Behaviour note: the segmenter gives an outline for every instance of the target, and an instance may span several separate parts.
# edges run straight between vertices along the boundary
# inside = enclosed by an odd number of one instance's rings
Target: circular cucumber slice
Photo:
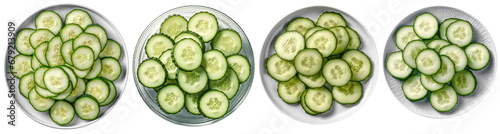
[[[228,68],[227,60],[222,52],[217,50],[210,50],[203,54],[203,58],[202,65],[205,69],[208,75],[208,78],[211,80],[220,80],[225,75]]]
[[[198,12],[191,17],[188,22],[187,29],[190,31],[192,31],[200,35],[205,42],[209,42],[210,41],[214,38],[217,33],[219,28],[217,19],[213,14],[206,12]]]
[[[66,25],[74,23],[74,24],[78,24],[81,28],[86,28],[88,25],[93,24],[93,21],[89,14],[85,11],[80,9],[74,9],[66,15],[65,19],[65,23]]]
[[[456,105],[458,101],[457,93],[455,92],[454,88],[447,84],[446,83],[444,88],[437,91],[431,93],[430,98],[430,102],[432,107],[436,110],[440,112],[446,112],[452,110]]]
[[[139,66],[137,70],[137,76],[139,80],[140,83],[146,87],[148,87],[152,88],[161,86],[165,81],[167,76],[167,74],[163,64],[158,59],[154,58],[150,59],[148,59],[142,62]]]
[[[147,56],[150,58],[154,57],[157,58],[165,51],[168,49],[169,49],[173,48],[174,44],[174,43],[171,38],[170,39],[167,35],[161,34],[156,34],[149,38],[146,44],[145,49]]]
[[[105,47],[107,43],[108,39],[108,37],[106,31],[101,26],[97,25],[90,25],[86,27],[85,30],[86,33],[90,33],[96,35],[99,39],[101,45],[101,49],[102,51]]]
[[[337,45],[337,40],[334,34],[330,30],[326,29],[321,29],[316,31],[309,36],[306,41],[306,47],[309,48],[315,48],[321,53],[323,57],[327,57],[336,49]]]
[[[99,104],[103,103],[108,97],[110,93],[110,89],[108,84],[106,81],[99,78],[96,78],[89,81],[86,86],[85,94],[90,95],[96,99]]]
[[[177,75],[177,82],[180,88],[184,91],[190,94],[193,94],[201,92],[207,85],[208,81],[208,77],[207,73],[203,67],[199,67],[198,69],[188,72],[189,71],[179,71]]]
[[[302,34],[304,36],[307,31],[307,30],[315,26],[314,22],[311,19],[302,17],[297,17],[299,18],[296,18],[287,25],[286,30],[287,31],[296,31]]]
[[[105,78],[111,81],[114,81],[118,79],[121,74],[122,70],[121,66],[118,60],[114,58],[110,57],[106,57],[101,60],[102,69],[100,74],[98,75]]]
[[[174,61],[178,68],[187,71],[191,71],[199,67],[202,63],[204,54],[201,52],[203,52],[197,43],[192,39],[184,39],[180,41],[174,46],[172,54]]]
[[[72,121],[74,117],[75,111],[72,105],[69,103],[65,101],[58,101],[57,100],[50,110],[49,114],[51,118],[52,121],[59,125],[64,125],[68,124]]]
[[[432,75],[433,80],[434,80],[439,83],[443,83],[444,84],[450,82],[454,76],[455,72],[455,67],[453,61],[447,56],[441,55],[441,58],[442,64],[440,69],[436,74]]]
[[[441,49],[439,53],[440,55],[444,55],[449,57],[453,62],[455,67],[455,71],[457,72],[463,70],[467,65],[467,59],[466,54],[459,46],[455,45],[449,45],[442,48]]]
[[[295,77],[290,80],[285,82],[279,82],[278,85],[277,91],[280,98],[285,102],[291,104],[299,102],[302,93],[306,88],[305,84],[302,82],[296,77]]]
[[[472,40],[474,35],[473,34],[473,30],[471,24],[467,21],[462,20],[458,20],[450,24],[446,30],[446,36],[448,40],[449,41],[454,44],[459,45],[457,46],[463,47],[467,46]]]
[[[35,21],[35,25],[36,29],[47,29],[56,34],[59,33],[59,32],[62,27],[62,22],[61,18],[58,14],[53,11],[48,10],[44,10],[46,11],[42,11],[36,18]]]
[[[417,68],[422,74],[431,75],[435,74],[440,70],[441,66],[441,59],[439,55],[435,50],[431,49],[423,49],[418,55],[415,60],[416,60],[416,64]]]
[[[80,97],[74,102],[74,106],[76,113],[81,119],[86,120],[93,120],[97,118],[100,112],[100,109],[99,104],[95,98],[89,95],[85,95],[81,97]]]
[[[203,115],[209,118],[216,119],[223,117],[227,112],[229,107],[229,101],[225,94],[223,92],[215,90],[209,90],[201,96],[198,103],[200,111]]]
[[[484,68],[489,64],[490,60],[490,55],[489,50],[485,45],[478,43],[472,43],[465,48],[465,52],[467,57],[467,67],[468,67],[474,70],[479,70]]]
[[[343,86],[347,84],[352,77],[352,73],[349,65],[345,60],[339,59],[335,59],[328,61],[324,66],[322,71],[324,77],[329,84],[333,86]]]
[[[439,52],[441,48],[450,44],[448,41],[440,39],[437,39],[430,41],[427,45],[428,48],[431,48]]]
[[[372,66],[371,61],[366,54],[358,50],[349,50],[343,54],[342,59],[346,61],[349,65],[351,69],[352,73],[352,77],[351,80],[354,81],[362,81],[366,79],[371,73]]]
[[[322,88],[314,88],[308,89],[304,97],[306,106],[311,110],[317,113],[323,113],[331,109],[333,102],[333,98],[332,93],[331,91],[324,87],[320,87]]]
[[[19,54],[20,55],[16,55],[12,61],[10,63],[10,70],[15,77],[20,78],[24,75],[34,70],[31,67],[31,60],[32,56],[28,56]]]
[[[299,51],[299,53],[295,56],[294,61],[294,66],[298,73],[309,76],[316,74],[320,71],[321,71],[323,60],[323,58],[320,52],[316,49],[306,49]]]
[[[250,63],[249,63],[247,58],[242,56],[243,55],[232,55],[227,58],[227,60],[229,67],[233,69],[236,73],[238,77],[240,83],[247,81],[250,75],[251,71]]]
[[[35,110],[42,112],[44,112],[48,110],[54,105],[55,102],[56,101],[50,98],[45,98],[39,95],[35,90],[31,90],[29,93],[29,101],[31,105],[32,105]]]
[[[405,63],[409,66],[413,68],[415,68],[417,67],[416,62],[415,60],[417,56],[420,52],[421,51],[427,48],[426,44],[421,40],[415,40],[410,42],[406,45],[406,46],[403,51],[403,56],[402,54]]]
[[[426,97],[428,92],[422,85],[420,79],[421,79],[419,75],[414,75],[416,76],[413,76],[404,81],[404,82],[402,86],[403,92],[406,98],[411,101],[417,101],[421,100]]]
[[[329,29],[330,30],[333,32],[336,37],[337,41],[336,39],[337,44],[336,48],[332,53],[331,55],[336,55],[340,54],[345,51],[350,41],[349,33],[347,31],[345,27],[341,26],[337,26]]]
[[[34,73],[31,72],[22,76],[19,82],[19,92],[26,98],[30,97],[29,96],[29,92],[34,89],[36,85],[34,79]]]
[[[237,75],[233,69],[228,69],[225,76],[222,79],[218,80],[211,80],[209,83],[209,87],[210,89],[214,89],[220,91],[221,91],[226,95],[228,99],[232,99],[237,93],[239,89],[239,83]]]
[[[349,82],[347,85],[338,87],[333,87],[332,89],[332,93],[334,100],[341,104],[354,104],[358,102],[363,94],[363,88],[360,82]]]
[[[165,68],[168,73],[168,79],[176,79],[177,76],[176,75],[179,69],[177,67],[174,62],[172,55],[172,49],[170,49],[165,51],[164,51],[160,57],[159,58],[161,62],[165,65]]]
[[[168,85],[159,90],[157,98],[157,100],[159,103],[159,104],[164,111],[170,114],[174,114],[179,112],[183,107],[185,102],[184,101],[184,94],[177,86],[173,85]]]
[[[83,28],[78,25],[79,24],[75,24],[71,23],[73,24],[68,24],[64,26],[60,32],[60,35],[63,42],[65,42],[69,40],[71,40],[75,38],[81,33],[83,32]]]
[[[429,39],[435,36],[438,31],[439,27],[439,23],[437,19],[433,14],[429,13],[425,13],[418,15],[415,19],[413,25],[414,30],[416,35],[422,39]]]
[[[55,94],[64,92],[68,87],[70,84],[69,77],[68,79],[68,74],[62,69],[58,67],[54,67],[56,68],[50,68],[44,73],[43,80],[45,85],[50,92]]]
[[[29,37],[30,45],[34,48],[36,49],[41,43],[48,41],[54,37],[55,35],[50,30],[46,29],[37,29],[36,31],[32,33]]]
[[[24,55],[32,55],[34,52],[34,48],[30,45],[30,41],[29,38],[32,33],[36,31],[35,30],[30,28],[26,28],[19,31],[19,32],[16,37],[15,46],[16,50],[20,53]]]
[[[92,48],[85,46],[81,46],[77,48],[76,48],[72,54],[71,56],[71,60],[74,64],[73,65],[76,69],[81,70],[85,70],[89,69],[93,66],[94,62],[94,58],[93,60],[94,54]]]
[[[292,63],[288,61],[282,59],[276,54],[274,54],[268,58],[266,62],[266,68],[269,75],[273,78],[278,81],[287,81],[294,77],[297,72]]]
[[[451,82],[452,87],[454,88],[457,93],[458,94],[463,96],[471,94],[475,91],[477,83],[476,79],[473,73],[466,69],[463,70],[456,73],[455,74]]]
[[[412,41],[420,39],[415,33],[413,27],[414,26],[402,26],[397,32],[395,36],[396,45],[400,50],[404,50],[407,44]]]
[[[399,79],[405,79],[409,77],[412,74],[413,70],[413,69],[404,62],[403,57],[403,52],[399,51],[395,52],[394,52],[389,55],[386,62],[386,66],[387,70],[391,76],[396,78]]]
[[[242,47],[242,43],[240,35],[235,31],[230,29],[225,29],[218,32],[217,33],[212,42],[212,49],[215,49],[220,51],[226,56],[231,56],[229,55],[237,54],[241,51]]]
[[[303,76],[305,75],[298,74],[298,78],[306,85],[309,87],[314,88],[318,88],[324,86],[326,83],[326,81],[324,77],[323,78],[323,74],[324,73],[320,72],[316,74],[311,76]]]
[[[347,24],[345,20],[341,14],[339,13],[327,11],[325,11],[319,16],[317,22],[316,20],[316,25],[319,26],[326,28],[331,28],[337,26],[347,26]]]
[[[294,31],[288,31],[290,32],[285,32],[280,35],[276,40],[274,44],[274,49],[279,57],[285,60],[287,60],[291,61],[297,54],[300,50],[304,49],[305,45],[304,37],[298,32]]]
[[[187,30],[187,20],[183,17],[179,15],[171,15],[173,16],[169,16],[162,24],[161,27],[160,32],[167,35],[172,38],[174,38],[179,34],[182,32]]]

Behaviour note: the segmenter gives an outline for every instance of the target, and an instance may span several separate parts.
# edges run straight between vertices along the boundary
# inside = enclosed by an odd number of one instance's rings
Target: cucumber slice
[[[321,71],[323,60],[323,58],[320,52],[316,49],[306,49],[299,51],[299,53],[295,56],[294,61],[294,66],[298,73],[304,75],[310,76],[316,74],[320,71]]]
[[[317,113],[311,110],[306,106],[304,96],[305,96],[308,89],[304,90],[301,94],[301,98],[300,100],[301,106],[305,112],[311,115],[316,115],[320,113]]]
[[[36,17],[35,21],[35,25],[36,29],[47,29],[56,34],[59,33],[59,32],[62,27],[62,22],[61,18],[58,14],[53,11],[45,10],[47,11],[43,11]]]
[[[65,42],[69,40],[75,39],[79,34],[83,32],[83,28],[81,27],[77,24],[68,24],[64,26],[61,31],[60,34],[62,41]]]
[[[337,44],[336,48],[332,53],[331,55],[336,55],[341,53],[345,51],[350,41],[350,38],[348,33],[345,27],[341,26],[337,26],[329,29],[330,30],[333,32],[336,37]]]
[[[416,75],[414,76],[413,76],[404,81],[404,82],[402,86],[403,94],[404,92],[405,97],[411,101],[417,101],[421,100],[427,96],[428,90],[425,89],[422,85],[421,80],[420,82],[421,76],[420,75]]]
[[[31,62],[30,61],[31,65],[31,68],[34,70],[40,67],[41,66],[43,65],[38,61],[38,58],[37,60],[36,55],[32,55]]]
[[[106,57],[101,60],[102,70],[99,76],[102,77],[106,78],[107,80],[114,81],[118,79],[121,74],[122,70],[121,66],[118,60],[114,58],[110,57]]]
[[[208,77],[207,73],[203,67],[201,67],[189,72],[180,70],[177,75],[177,82],[179,87],[185,92],[190,93],[188,94],[193,94],[201,92],[207,85],[208,81]]]
[[[62,41],[60,37],[58,36],[56,36],[52,39],[51,39],[48,45],[45,53],[45,57],[47,62],[50,67],[53,67],[66,64],[61,54]]]
[[[48,110],[54,105],[55,101],[53,99],[49,98],[45,98],[39,95],[35,90],[31,90],[29,93],[29,101],[33,108],[38,111],[43,112],[47,111]]]
[[[316,22],[316,25],[319,26],[326,28],[330,28],[338,26],[342,26],[346,27],[347,25],[346,21],[345,20],[340,13],[326,11],[321,14]]]
[[[333,32],[327,29],[320,29],[313,33],[307,38],[306,43],[306,48],[315,48],[321,53],[323,57],[328,57],[336,49],[337,45],[337,39]]]
[[[154,59],[148,59],[142,62],[139,66],[137,70],[137,76],[140,83],[146,87],[148,87],[152,88],[161,86],[165,81],[167,74],[163,64],[158,59],[152,58]]]
[[[239,89],[239,83],[237,75],[232,69],[228,69],[225,75],[222,79],[218,80],[210,80],[209,83],[209,88],[221,91],[226,95],[228,99],[232,99],[237,93]]]
[[[108,37],[106,31],[101,26],[97,25],[90,25],[85,28],[85,33],[88,33],[96,35],[99,39],[101,45],[101,49],[102,51],[105,47],[107,43]]]
[[[395,36],[396,45],[400,50],[404,50],[407,44],[411,41],[421,39],[415,34],[413,26],[402,26],[404,27],[400,27]]]
[[[457,93],[455,91],[450,85],[446,84],[444,88],[437,91],[431,93],[430,98],[430,102],[432,107],[436,110],[440,112],[446,112],[452,110],[456,105],[458,101]]]
[[[209,118],[216,119],[223,117],[227,112],[229,107],[229,101],[225,94],[223,92],[215,90],[210,90],[205,93],[199,98],[198,107],[200,111],[204,116]]]
[[[180,33],[183,31],[187,30],[187,20],[183,17],[179,15],[171,15],[173,16],[169,16],[162,24],[160,30],[160,32],[167,35],[172,38],[174,38]]]
[[[195,14],[189,19],[187,26],[187,29],[196,33],[201,36],[204,41],[207,42],[211,41],[215,36],[217,33],[219,28],[217,19],[213,14],[206,12],[199,12]]]
[[[439,23],[437,19],[433,14],[429,13],[425,13],[418,15],[415,19],[413,25],[414,30],[416,35],[422,39],[430,39],[435,36],[438,31],[439,27]]]
[[[45,85],[50,92],[55,93],[61,93],[65,91],[68,87],[70,85],[70,81],[69,80],[68,75],[63,69],[56,67],[54,68],[50,68],[44,73],[43,80]]]
[[[428,90],[432,92],[432,91],[436,91],[443,88],[445,84],[436,82],[432,77],[433,76],[422,74],[421,75],[420,80],[423,87]]]
[[[359,48],[361,45],[361,40],[357,32],[351,28],[347,27],[344,28],[347,30],[347,31],[349,35],[350,40],[348,44],[346,49],[348,50],[359,49]]]
[[[222,52],[217,50],[210,50],[203,54],[203,58],[202,65],[205,69],[208,75],[208,78],[211,80],[219,80],[223,78],[228,68],[227,60]]]
[[[310,28],[309,28],[304,36],[305,39],[307,39],[315,32],[320,30],[324,30],[325,28],[318,26]]]
[[[180,41],[174,46],[172,54],[174,61],[178,68],[187,71],[191,71],[197,68],[202,64],[202,60],[204,55],[201,49],[197,43],[192,39],[184,39]]]
[[[178,69],[175,65],[173,60],[172,53],[172,49],[167,49],[169,50],[164,51],[159,58],[159,60],[166,66],[164,66],[168,74],[168,79],[176,79],[176,76]]]
[[[292,63],[288,61],[282,59],[276,54],[274,54],[268,58],[266,62],[266,68],[269,75],[273,78],[278,81],[287,81],[294,77],[297,72]]]
[[[90,71],[85,77],[87,79],[92,79],[97,77],[102,71],[102,65],[103,67],[101,59],[96,59],[98,60],[95,60]]]
[[[104,102],[99,104],[102,106],[105,106],[110,104],[116,99],[117,93],[116,87],[112,81],[105,81],[107,82],[109,86],[110,92],[108,96]]]
[[[195,115],[199,115],[201,114],[199,110],[198,103],[199,99],[203,93],[204,92],[199,92],[201,93],[191,94],[185,94],[185,106],[184,106],[187,110],[189,112]]]
[[[35,90],[37,93],[38,94],[43,97],[45,98],[49,98],[57,96],[58,94],[53,93],[48,90],[44,88],[42,88],[38,86],[37,87],[36,85]]]
[[[322,71],[323,73],[323,75],[327,82],[332,86],[343,86],[347,84],[352,77],[352,73],[349,65],[345,60],[339,59],[332,59],[334,60],[330,60],[326,63],[325,63]],[[310,109],[314,111],[316,110],[312,109]]]
[[[479,70],[484,68],[489,64],[490,60],[490,55],[489,50],[485,45],[478,43],[472,43],[465,48],[465,52],[467,57],[467,67],[468,67],[474,70]]]
[[[333,103],[333,99],[332,92],[326,88],[324,87],[320,87],[322,88],[314,88],[308,89],[304,97],[306,106],[311,110],[317,113],[323,113],[331,109]]]
[[[62,44],[60,52],[62,57],[63,58],[65,63],[70,65],[74,65],[73,64],[71,57],[73,53],[73,43],[72,45],[73,41],[71,40],[69,40],[67,41]]]
[[[161,34],[156,34],[149,38],[145,47],[146,55],[147,53],[148,58],[152,58],[153,57],[158,58],[162,53],[168,49],[169,49],[173,48],[174,44],[174,43],[171,38],[170,39],[167,35]]]
[[[43,77],[45,73],[49,68],[45,66],[42,66],[38,68],[35,71],[34,76],[34,80],[36,85],[42,87],[42,88],[46,88],[46,87],[43,80],[44,80]]]
[[[41,43],[36,49],[35,47],[35,52],[34,54],[38,61],[44,66],[49,66],[46,59],[46,56],[45,56],[48,45],[48,42],[45,42]]]
[[[309,18],[299,17],[297,18],[296,18],[287,25],[286,30],[287,31],[296,31],[302,34],[304,36],[307,31],[307,30],[315,26],[315,23],[311,20]]]
[[[57,96],[51,97],[52,99],[57,100],[64,100],[70,95],[73,90],[73,87],[71,83],[70,84],[67,89],[63,92],[58,94]]]
[[[99,104],[100,105],[107,99],[110,93],[110,89],[108,84],[107,81],[104,80],[99,78],[94,78],[89,81],[86,86],[85,94],[90,95],[96,99],[96,100]]]
[[[48,41],[51,39],[55,36],[50,30],[46,29],[37,29],[36,31],[31,34],[29,38],[29,42],[32,47],[36,49],[41,43]]]
[[[68,77],[73,87],[72,89],[78,84],[78,80],[73,70],[69,67],[65,65],[61,65],[63,66],[58,66],[62,69],[68,74]]]
[[[464,47],[468,45],[472,41],[473,37],[473,30],[471,24],[467,21],[462,20],[458,20],[450,24],[446,30],[446,36],[448,40],[448,41],[461,47]]]
[[[85,95],[81,97],[80,97],[74,102],[74,106],[76,113],[81,119],[86,120],[93,120],[97,118],[100,112],[100,109],[99,104],[95,98],[89,95]]]
[[[177,113],[182,110],[183,107],[185,102],[184,99],[184,93],[175,85],[168,85],[159,90],[157,97],[157,100],[162,109],[169,114],[173,114]]]
[[[386,62],[386,66],[387,70],[391,76],[396,78],[399,79],[405,79],[409,77],[412,74],[413,70],[413,69],[404,62],[403,57],[403,52],[399,51],[395,52],[394,52],[389,55]]]
[[[11,73],[15,76],[15,77],[20,78],[24,75],[28,73],[33,71],[33,69],[31,67],[31,60],[32,56],[28,56],[20,54],[18,55],[16,55],[12,61],[9,63],[11,63],[10,68]]]
[[[341,104],[354,104],[358,102],[363,94],[363,88],[360,82],[349,82],[347,85],[338,87],[333,87],[332,89],[332,93],[334,100]]]
[[[306,88],[305,84],[302,82],[296,77],[295,77],[290,80],[285,82],[279,82],[278,84],[277,91],[280,98],[285,102],[291,104],[299,102],[301,98],[300,99],[301,95]]]
[[[74,86],[74,88],[70,95],[64,100],[68,101],[72,103],[75,102],[76,99],[81,96],[84,95],[86,88],[86,84],[84,80],[80,78],[78,78],[76,86]]]
[[[34,52],[34,48],[30,45],[30,41],[29,38],[31,34],[35,32],[35,30],[30,28],[26,28],[19,31],[19,32],[16,37],[15,47],[17,51],[21,54],[26,55],[32,55]]]
[[[311,76],[305,76],[301,74],[298,74],[298,78],[306,85],[309,87],[314,88],[318,88],[324,86],[326,83],[326,81],[324,77],[323,78],[323,74],[324,73],[320,72],[316,74]]]
[[[475,76],[469,70],[465,69],[456,73],[455,74],[451,82],[452,87],[455,89],[456,93],[463,96],[468,95],[474,92],[476,88],[477,82]]]
[[[176,43],[183,39],[189,38],[192,39],[198,43],[202,49],[203,50],[205,50],[205,45],[204,45],[205,43],[202,38],[201,36],[194,32],[190,31],[184,31],[182,32],[175,37],[174,42]]]
[[[455,71],[458,72],[464,70],[467,65],[467,59],[466,54],[463,49],[456,45],[449,45],[442,48],[441,49],[439,53],[440,55],[444,55],[449,57],[453,62],[455,67]]]
[[[402,54],[405,63],[412,68],[416,68],[417,67],[416,62],[415,60],[418,54],[423,50],[427,48],[426,44],[421,40],[415,40],[410,42],[406,45],[406,46],[403,51],[403,56]]]
[[[440,24],[439,29],[439,35],[441,39],[447,40],[446,35],[446,30],[450,24],[460,19],[454,18],[449,18],[447,19],[446,19]]]
[[[439,52],[441,48],[450,44],[448,41],[440,39],[435,39],[431,41],[427,44],[428,49],[429,48],[431,48]]]
[[[84,32],[77,36],[73,41],[73,48],[77,49],[78,47],[82,46],[86,46],[90,47],[93,51],[93,58],[94,60],[98,58],[99,54],[100,53],[102,49],[101,50],[101,45],[105,45],[104,44],[100,44],[99,38],[95,35],[90,33],[86,33]]]
[[[343,54],[342,59],[346,61],[349,65],[351,69],[352,75],[351,81],[362,81],[366,79],[371,74],[371,70],[372,66],[371,61],[366,54],[358,50],[349,50]]]
[[[121,48],[120,43],[119,45],[116,41],[109,39],[108,40],[106,46],[102,51],[99,56],[101,58],[108,57],[112,57],[116,59],[120,59],[122,51]]]
[[[217,33],[212,42],[212,49],[215,49],[220,51],[226,56],[237,54],[241,51],[242,45],[241,37],[240,36],[236,31],[228,29],[225,29],[218,32]]]
[[[36,85],[34,81],[34,75],[33,71],[22,76],[19,82],[19,92],[26,98],[28,98],[29,97],[29,93]]]
[[[289,31],[291,32],[285,32],[280,35],[276,40],[274,44],[274,49],[279,57],[285,60],[287,60],[291,61],[297,54],[300,50],[304,49],[305,45],[304,37],[298,32],[294,31]]]
[[[435,74],[440,70],[441,66],[441,60],[440,56],[435,50],[431,49],[423,49],[418,55],[415,60],[418,71],[426,75],[431,75]]]
[[[91,69],[94,63],[94,58],[93,60],[94,54],[92,48],[91,48],[87,46],[78,46],[74,51],[71,56],[71,59],[75,68],[79,70],[84,70]]]
[[[441,55],[441,68],[436,74],[432,75],[433,80],[439,83],[443,83],[444,84],[450,82],[454,76],[455,72],[455,66],[452,60],[447,56]]]
[[[72,105],[69,103],[65,101],[58,101],[54,103],[54,104],[51,108],[49,114],[50,117],[52,121],[59,125],[66,125],[70,123],[73,119],[74,117],[75,111]]]
[[[246,58],[241,55],[232,55],[227,58],[227,60],[229,67],[235,71],[238,77],[239,81],[239,83],[243,83],[243,82],[247,81],[250,75],[251,71],[250,63],[249,63],[247,58]]]
[[[88,25],[93,24],[93,21],[89,14],[85,11],[81,9],[74,9],[67,14],[65,18],[65,24],[67,25],[72,23],[77,24],[82,28],[86,28]]]

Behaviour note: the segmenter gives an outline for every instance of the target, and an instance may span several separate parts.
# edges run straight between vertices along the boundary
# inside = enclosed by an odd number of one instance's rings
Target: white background
[[[245,31],[252,45],[256,60],[256,70],[253,85],[245,101],[233,114],[221,121],[211,125],[198,127],[188,127],[173,124],[159,117],[149,109],[140,97],[134,84],[130,72],[125,91],[122,97],[111,112],[97,122],[83,128],[68,130],[60,130],[47,127],[32,120],[18,108],[15,128],[7,124],[7,86],[5,82],[0,82],[0,108],[4,111],[0,113],[0,133],[4,134],[15,133],[49,133],[53,134],[78,133],[156,133],[249,133],[273,134],[284,133],[317,133],[321,132],[332,133],[412,133],[419,134],[423,133],[438,134],[473,133],[500,133],[498,127],[500,116],[500,92],[496,91],[500,84],[494,84],[493,88],[485,99],[477,106],[467,113],[457,117],[446,119],[433,119],[414,114],[399,103],[390,90],[383,74],[383,67],[380,67],[376,86],[367,103],[355,113],[346,119],[334,123],[321,125],[312,125],[299,122],[281,113],[272,103],[263,88],[259,73],[259,57],[262,45],[270,30],[281,18],[294,11],[305,7],[321,5],[333,7],[345,11],[357,19],[368,28],[376,44],[379,57],[379,65],[383,65],[382,56],[386,41],[390,33],[398,22],[407,15],[419,9],[431,6],[449,6],[465,11],[478,19],[489,31],[494,40],[500,36],[498,3],[491,1],[485,1],[477,0],[473,1],[453,0],[440,1],[434,0],[381,0],[377,1],[365,0],[326,0],[322,1],[310,0],[295,1],[290,0],[282,1],[260,0],[256,1],[232,0],[184,0],[174,1],[170,0],[152,1],[143,0],[127,1],[87,0],[83,1],[69,0],[42,0],[38,1],[11,0],[0,3],[0,29],[2,29],[0,42],[7,48],[7,21],[14,20],[19,24],[31,14],[45,7],[58,4],[75,4],[91,8],[108,18],[118,29],[125,41],[129,58],[133,54],[135,46],[140,35],[150,22],[161,14],[175,7],[186,5],[202,5],[212,7],[224,12],[238,23]],[[0,56],[5,56],[5,49],[1,49]],[[3,71],[1,81],[5,81]],[[0,70],[5,70],[1,65]],[[132,58],[129,63],[129,70]]]

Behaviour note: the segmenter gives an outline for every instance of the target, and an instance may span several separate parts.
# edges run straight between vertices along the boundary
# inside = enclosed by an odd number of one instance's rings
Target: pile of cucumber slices
[[[11,69],[12,73],[15,77],[20,78],[19,91],[25,98],[27,98],[34,109],[41,112],[48,112],[52,121],[60,125],[64,125],[68,124],[73,120],[75,113],[83,120],[93,120],[97,118],[100,112],[100,106],[105,106],[110,104],[115,100],[117,92],[113,81],[117,80],[121,74],[122,69],[118,59],[121,57],[121,46],[117,42],[107,38],[107,33],[101,26],[94,24],[91,17],[86,11],[79,9],[75,9],[67,14],[64,21],[61,18],[56,12],[47,10],[40,13],[35,20],[35,29],[29,28],[23,29],[17,33],[15,47],[19,55],[15,56],[11,65]]]
[[[472,70],[480,70],[486,67],[490,61],[490,54],[488,49],[485,45],[478,43],[471,43],[473,39],[473,29],[471,25],[468,21],[455,18],[449,18],[440,23],[436,17],[430,13],[422,13],[415,18],[413,25],[409,25],[400,27],[395,36],[396,45],[401,51],[392,52],[388,57],[386,63],[387,70],[393,77],[404,81],[402,89],[407,99],[411,101],[419,101],[425,99],[430,93],[430,103],[433,108],[440,112],[444,112],[452,110],[458,102],[458,95],[465,96],[473,93],[476,88],[477,82]]]
[[[280,98],[286,103],[293,104],[300,103],[305,112],[312,115],[317,115],[330,110],[335,101],[343,105],[354,104],[358,102],[362,96],[363,92],[362,82],[370,76],[372,63],[368,56],[357,49],[361,46],[361,41],[356,31],[348,27],[346,22],[340,13],[326,11],[322,13],[319,17],[315,24],[310,18],[299,17],[289,22],[286,27],[286,31],[277,37],[274,43],[274,50],[277,52],[269,57],[266,62],[267,73],[276,80],[279,81],[277,89]]]
[[[168,114],[175,114],[179,112],[184,108],[189,112],[195,115],[202,115],[209,118],[215,119],[223,117],[228,111],[230,100],[237,94],[240,84],[244,82],[249,78],[251,71],[250,65],[247,58],[243,55],[239,54],[242,48],[242,41],[240,36],[236,31],[229,29],[219,29],[217,18],[212,14],[208,12],[198,12],[187,20],[182,15],[172,15],[165,19],[161,26],[160,33],[154,35],[149,38],[144,48],[148,59],[142,61],[137,70],[137,76],[139,81],[143,86],[157,90],[157,101],[160,107]]]

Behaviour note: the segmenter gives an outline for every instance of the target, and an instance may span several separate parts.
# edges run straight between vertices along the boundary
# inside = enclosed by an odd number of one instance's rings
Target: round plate
[[[340,10],[331,7],[315,6],[313,7],[309,7],[298,10],[288,15],[278,22],[268,35],[263,46],[260,59],[260,72],[262,81],[269,97],[281,112],[294,119],[305,123],[316,124],[322,124],[335,122],[347,117],[353,113],[363,105],[371,94],[376,82],[376,78],[378,73],[378,58],[376,48],[372,38],[362,24],[357,20],[348,14]],[[361,82],[363,86],[363,94],[361,99],[358,103],[350,105],[344,105],[334,102],[332,108],[325,113],[313,116],[306,113],[302,108],[300,104],[287,104],[280,98],[277,92],[277,84],[279,83],[267,74],[265,63],[268,57],[275,53],[274,48],[274,43],[277,37],[284,32],[285,32],[287,24],[292,20],[298,17],[306,17],[314,21],[325,11],[331,11],[339,13],[343,16],[346,21],[348,26],[356,31],[357,31],[362,43],[359,50],[365,53],[370,59],[372,63],[371,76],[367,79]]]
[[[426,12],[431,13],[437,18],[440,23],[448,18],[456,18],[469,21],[471,23],[474,33],[474,37],[472,41],[473,42],[483,43],[490,51],[491,56],[489,65],[483,69],[478,71],[470,70],[475,75],[477,82],[476,90],[471,94],[467,96],[458,96],[458,102],[456,106],[453,110],[446,112],[437,112],[430,104],[428,95],[425,99],[415,102],[408,101],[404,95],[401,86],[404,81],[393,78],[388,72],[387,69],[384,69],[385,76],[390,89],[401,104],[411,111],[420,115],[432,118],[447,118],[457,116],[466,112],[473,108],[486,96],[492,85],[494,80],[496,69],[496,50],[492,39],[485,27],[476,19],[470,15],[460,10],[454,8],[438,6],[439,7],[429,7],[414,12],[406,17],[395,27],[387,41],[384,52],[384,68],[386,68],[385,63],[389,54],[396,51],[400,51],[395,44],[395,32],[401,27],[407,25],[413,25],[413,22],[416,16]]]
[[[228,116],[237,109],[237,108],[243,101],[246,97],[250,89],[254,76],[254,59],[251,45],[246,35],[236,22],[228,16],[221,12],[212,8],[201,6],[183,6],[168,11],[162,14],[150,23],[144,31],[139,39],[134,52],[133,65],[134,82],[141,96],[151,110],[164,119],[177,124],[189,126],[200,126],[214,123],[223,119]],[[229,100],[229,109],[224,117],[217,119],[212,119],[205,117],[202,115],[194,115],[190,113],[184,108],[178,113],[174,114],[169,114],[162,110],[157,101],[157,92],[152,88],[145,87],[138,81],[137,74],[137,69],[140,63],[148,58],[144,49],[148,39],[153,35],[159,33],[161,25],[165,19],[174,14],[181,15],[189,21],[189,18],[195,14],[203,11],[209,12],[214,15],[217,19],[219,25],[219,29],[233,29],[241,36],[242,42],[242,48],[239,54],[245,56],[248,60],[251,66],[251,71],[250,76],[246,82],[240,84],[239,90],[233,99]],[[206,43],[205,42],[206,50],[210,49],[210,42]]]
[[[85,7],[74,5],[56,5],[50,7],[44,8],[36,12],[27,18],[24,22],[20,24],[16,31],[16,33],[25,28],[35,28],[34,22],[39,13],[45,10],[50,10],[58,13],[62,20],[64,21],[66,16],[71,10],[76,9],[81,9],[87,11],[93,20],[93,24],[97,24],[104,28],[108,34],[108,38],[116,41],[120,44],[122,51],[121,57],[119,60],[122,70],[120,77],[114,82],[117,90],[117,95],[115,101],[108,105],[100,107],[100,112],[97,119],[89,121],[80,119],[76,114],[73,120],[68,125],[61,126],[53,122],[50,117],[48,112],[40,112],[35,110],[30,104],[28,99],[22,96],[18,90],[18,85],[19,79],[15,78],[15,84],[14,84],[16,92],[15,92],[17,104],[20,106],[24,113],[37,122],[44,125],[55,128],[77,128],[85,126],[93,123],[97,121],[107,114],[114,106],[119,99],[124,91],[127,77],[128,59],[124,41],[118,31],[111,22],[102,15],[95,11],[91,9]],[[6,78],[9,79],[14,76],[10,72],[9,68],[10,64],[9,63],[11,59],[8,57],[18,55],[17,50],[15,55],[10,55],[7,53],[5,62],[5,66]],[[9,82],[6,83],[10,86]],[[6,50],[10,51],[11,49]]]

